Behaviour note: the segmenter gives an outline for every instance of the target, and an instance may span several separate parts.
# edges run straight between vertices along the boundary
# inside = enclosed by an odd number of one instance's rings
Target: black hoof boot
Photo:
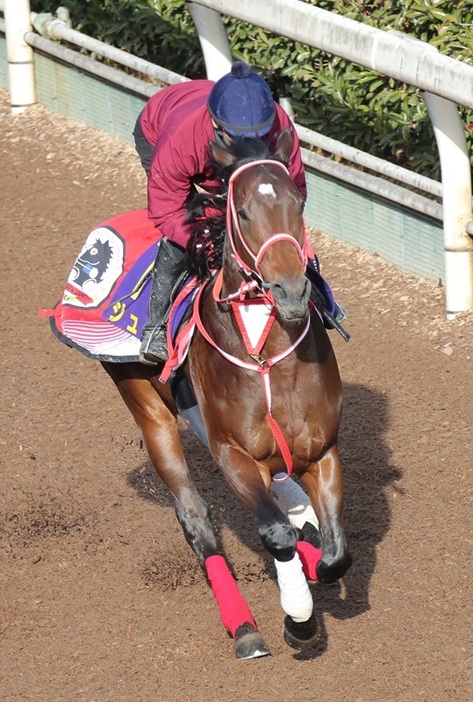
[[[295,649],[302,651],[314,648],[317,644],[320,638],[320,634],[314,614],[305,622],[299,623],[294,621],[290,616],[286,616],[284,622],[283,634],[285,642],[290,646]]]
[[[245,623],[238,628],[235,635],[234,644],[235,655],[238,660],[247,660],[272,655],[258,631],[249,623]]]

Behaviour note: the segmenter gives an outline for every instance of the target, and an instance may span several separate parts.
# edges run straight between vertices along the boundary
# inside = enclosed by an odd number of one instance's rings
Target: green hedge
[[[233,55],[248,62],[267,78],[276,97],[286,96],[292,99],[297,121],[301,124],[358,148],[432,177],[438,177],[438,158],[434,135],[423,102],[416,89],[334,56],[227,17],[225,22]],[[63,0],[63,5],[69,8],[74,28],[191,78],[203,77],[205,73],[200,46],[184,0]],[[306,0],[321,8],[382,29],[392,29],[404,32],[435,45],[440,52],[469,63],[473,63],[473,3],[469,0],[371,0]],[[58,0],[31,0],[33,11],[56,11]],[[470,148],[473,142],[473,116],[471,110],[462,110]]]

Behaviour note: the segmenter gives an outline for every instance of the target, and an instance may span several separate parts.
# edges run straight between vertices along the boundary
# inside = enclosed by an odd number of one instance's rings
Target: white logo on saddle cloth
[[[232,307],[248,353],[251,354],[259,354],[265,342],[276,316],[276,311],[274,307],[264,300],[257,299],[238,302],[232,302]]]
[[[121,237],[112,229],[102,225],[91,232],[74,263],[66,284],[62,304],[85,308],[98,306],[108,295],[113,286],[123,272],[124,258],[124,243]]]

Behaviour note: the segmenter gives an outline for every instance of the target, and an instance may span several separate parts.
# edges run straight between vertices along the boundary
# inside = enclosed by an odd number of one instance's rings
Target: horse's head
[[[307,318],[310,293],[310,284],[305,275],[306,259],[306,244],[303,217],[303,198],[290,176],[285,165],[288,161],[292,150],[293,142],[290,130],[286,130],[278,136],[274,153],[263,152],[258,156],[253,155],[242,157],[237,143],[233,148],[226,149],[216,144],[211,145],[213,158],[221,167],[227,169],[228,181],[226,261],[239,275],[257,282],[259,287],[273,300],[283,321],[299,322]]]

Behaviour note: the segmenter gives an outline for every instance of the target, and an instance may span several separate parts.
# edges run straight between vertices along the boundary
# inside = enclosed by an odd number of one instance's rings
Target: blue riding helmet
[[[247,137],[252,138],[264,136],[271,128],[276,114],[274,100],[270,89],[265,80],[241,61],[237,61],[232,66],[231,71],[216,82],[210,93],[208,101],[208,109],[213,119],[227,132],[233,136]]]

